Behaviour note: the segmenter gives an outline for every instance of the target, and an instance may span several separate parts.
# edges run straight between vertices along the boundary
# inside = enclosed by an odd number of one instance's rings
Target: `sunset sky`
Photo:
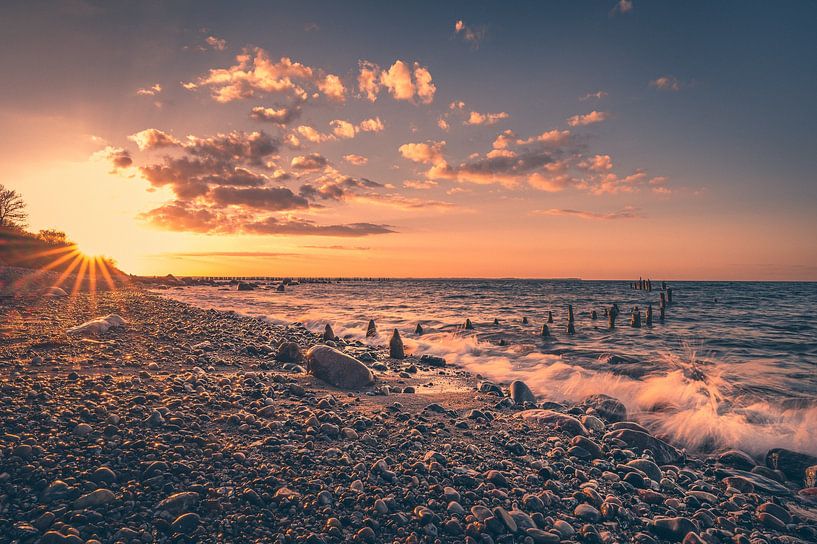
[[[247,275],[538,277],[817,280],[817,3],[603,1],[525,2],[99,2],[68,0],[60,2],[3,2],[0,12],[0,183],[19,191],[29,204],[29,229],[55,228],[66,231],[86,253],[111,255],[125,271],[138,274]]]

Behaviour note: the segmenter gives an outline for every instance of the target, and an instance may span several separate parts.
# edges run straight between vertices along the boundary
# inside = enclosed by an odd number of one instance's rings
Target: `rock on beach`
[[[645,432],[631,429],[618,429],[607,434],[604,438],[614,438],[622,441],[632,448],[642,451],[649,450],[652,454],[657,464],[662,465],[677,463],[684,459],[681,452],[669,444]]]
[[[98,336],[106,333],[109,329],[116,328],[124,328],[127,322],[120,316],[116,314],[109,314],[108,316],[101,317],[85,322],[80,325],[67,329],[66,333],[70,335],[87,336]]]
[[[509,387],[509,395],[515,404],[536,403],[536,397],[528,386],[522,380],[514,380]]]
[[[375,380],[372,372],[365,364],[351,356],[325,345],[316,345],[309,349],[306,356],[307,371],[319,379],[337,387],[347,389],[357,389],[372,384]]]
[[[533,410],[528,410],[518,413],[517,416],[533,426],[539,426],[554,427],[571,436],[583,436],[588,434],[587,430],[578,419],[569,415],[546,409],[537,409]]]

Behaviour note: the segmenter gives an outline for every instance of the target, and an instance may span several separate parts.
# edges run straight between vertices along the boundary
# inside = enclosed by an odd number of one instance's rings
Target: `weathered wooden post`
[[[373,319],[369,320],[366,333],[366,337],[372,337],[377,336],[377,329],[375,323]]]
[[[638,307],[635,307],[633,310],[631,320],[631,327],[638,328],[642,327],[641,326],[641,316],[640,311]]]
[[[552,324],[554,322],[553,318],[552,311],[548,311],[548,317],[547,322],[548,324]]]
[[[673,300],[672,292],[672,288],[668,288],[667,291],[667,302],[668,304],[672,304]]]
[[[571,335],[575,334],[574,318],[573,309],[572,305],[568,305],[568,317],[567,334]]]
[[[474,328],[474,327],[470,319],[468,317],[464,325],[464,329],[469,330],[473,330]]]
[[[546,338],[550,337],[550,333],[549,328],[547,324],[542,324],[541,336]]]
[[[389,343],[390,357],[396,359],[401,359],[405,358],[404,346],[398,330],[395,328],[392,336]]]
[[[591,319],[593,320],[597,320],[598,318],[598,316],[596,310],[592,310],[591,313]]]
[[[415,329],[415,334],[420,335],[422,335],[424,331],[423,330],[422,326],[418,323]]]
[[[525,325],[529,323],[528,319],[525,315],[522,320],[522,324]]]
[[[648,306],[646,316],[646,325],[648,326],[652,326],[653,324],[653,312],[652,305],[651,302]]]
[[[660,294],[659,315],[659,319],[663,322],[665,318],[666,298],[665,293],[663,290]]]

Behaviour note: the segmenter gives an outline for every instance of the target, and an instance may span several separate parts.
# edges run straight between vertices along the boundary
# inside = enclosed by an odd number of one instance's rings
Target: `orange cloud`
[[[287,125],[301,115],[301,110],[298,106],[289,107],[271,108],[260,106],[252,108],[250,116],[254,119],[262,121],[267,121],[281,125]]]
[[[416,81],[417,95],[419,101],[425,104],[430,104],[433,100],[436,88],[432,81],[432,77],[428,69],[419,65],[416,61],[414,64],[414,76]]]
[[[609,118],[609,114],[605,112],[595,111],[595,110],[587,114],[581,115],[574,115],[568,119],[568,125],[573,127],[580,126],[584,126],[601,122]]]
[[[379,66],[368,61],[360,61],[359,64],[358,86],[359,92],[363,94],[368,100],[372,102],[376,101],[380,89],[379,76],[380,70]]]
[[[601,220],[640,219],[644,217],[639,209],[631,206],[627,206],[623,209],[611,212],[602,213],[573,209],[561,209],[555,208],[543,210],[535,210],[530,213],[533,215],[564,216],[570,217],[574,217],[587,220]]]
[[[424,164],[444,164],[445,160],[443,157],[442,152],[446,145],[445,141],[431,141],[423,143],[410,143],[404,144],[399,147],[399,151],[403,157],[412,161]]]
[[[313,143],[322,143],[328,141],[334,140],[335,136],[331,134],[325,134],[308,125],[301,125],[296,128],[296,130],[300,136]]]
[[[608,93],[600,90],[600,91],[585,94],[578,99],[581,101],[585,101],[593,99],[599,100],[608,96]]]
[[[412,80],[410,67],[404,61],[398,60],[388,70],[381,73],[380,80],[381,84],[385,86],[395,99],[402,100],[412,100],[415,93],[415,87]]]
[[[516,144],[523,145],[534,143],[539,143],[559,145],[567,143],[571,134],[569,130],[562,130],[552,129],[554,130],[545,131],[535,136],[533,136],[524,140],[520,139],[516,140]]]
[[[219,38],[212,35],[207,37],[205,41],[211,48],[222,51],[226,49],[227,44],[225,39]]]
[[[365,119],[358,125],[357,130],[364,132],[379,132],[383,131],[385,127],[383,123],[378,116],[373,118]]]
[[[338,237],[362,237],[371,235],[392,233],[396,232],[390,225],[362,223],[319,225],[312,221],[292,217],[280,218],[272,215],[257,219],[243,214],[230,214],[221,210],[200,206],[194,206],[179,202],[174,202],[144,213],[140,217],[159,229],[217,234],[237,234],[307,236]]]
[[[376,101],[381,88],[385,88],[393,98],[399,100],[412,101],[416,100],[424,104],[432,104],[436,89],[430,71],[416,62],[412,66],[398,58],[387,71],[374,64],[363,60],[359,62],[358,86],[359,92],[372,102]]]
[[[611,157],[608,155],[596,155],[579,163],[579,168],[581,168],[597,172],[605,172],[612,169],[613,165]]]
[[[502,120],[509,118],[509,114],[507,112],[489,113],[480,113],[475,111],[471,111],[469,117],[464,123],[467,125],[492,125]]]
[[[351,123],[347,121],[341,120],[334,120],[329,124],[332,128],[334,135],[340,138],[353,138],[356,134],[356,127]]]
[[[632,0],[619,0],[615,5],[610,12],[610,16],[616,15],[618,13],[623,14],[631,12],[633,9],[633,5]]]
[[[94,153],[91,157],[92,160],[102,160],[110,162],[112,166],[112,170],[111,173],[117,173],[121,170],[129,168],[133,165],[133,160],[129,152],[122,148],[112,146],[108,146],[103,149]]]
[[[180,145],[179,141],[171,135],[158,129],[149,128],[128,136],[128,139],[136,143],[140,151]]]
[[[136,91],[136,94],[140,96],[153,96],[160,93],[162,90],[162,86],[157,83],[152,86],[144,88],[141,88]]]
[[[384,130],[385,126],[379,117],[364,119],[357,125],[344,120],[337,119],[330,122],[334,135],[340,138],[349,139],[354,137],[361,132],[380,132]]]
[[[679,80],[672,76],[662,76],[650,81],[650,86],[663,91],[671,91],[676,92],[681,90],[682,85]]]
[[[403,187],[412,189],[421,190],[425,190],[430,189],[437,186],[437,182],[430,180],[407,180],[403,182]]]
[[[305,156],[296,156],[291,159],[290,165],[293,169],[300,170],[314,171],[323,169],[328,163],[326,158],[317,153],[312,153]]]
[[[344,160],[349,163],[356,166],[362,166],[368,164],[368,158],[357,154],[348,154],[343,156]]]
[[[318,87],[321,92],[331,100],[338,102],[345,102],[345,97],[346,89],[339,77],[330,73],[323,80],[318,83]]]
[[[345,99],[346,88],[338,76],[331,74],[324,75],[322,71],[294,61],[288,57],[282,57],[277,61],[271,60],[267,52],[261,48],[246,49],[236,57],[236,63],[228,68],[212,69],[197,81],[197,86],[210,86],[214,100],[224,103],[268,93],[281,94],[300,101],[306,101],[312,89],[320,92],[329,100],[341,102]]]
[[[484,40],[486,34],[486,30],[484,26],[476,27],[466,25],[463,20],[457,20],[454,27],[455,34],[461,37],[463,41],[469,44],[471,48],[475,50],[479,48],[480,43]]]

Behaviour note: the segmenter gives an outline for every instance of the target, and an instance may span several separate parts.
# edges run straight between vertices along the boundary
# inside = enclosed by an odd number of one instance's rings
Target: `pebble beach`
[[[817,541],[817,488],[813,488],[815,457],[783,449],[772,450],[762,460],[734,450],[704,456],[689,454],[631,421],[623,404],[600,394],[570,405],[532,394],[523,382],[495,383],[436,358],[414,353],[402,358],[392,348],[314,333],[298,323],[283,325],[230,312],[201,309],[133,287],[64,296],[6,296],[0,302],[0,543],[232,542],[328,543],[332,542],[603,543],[788,543]],[[68,330],[110,314],[122,319],[90,334]],[[334,385],[351,372],[364,377]]]

